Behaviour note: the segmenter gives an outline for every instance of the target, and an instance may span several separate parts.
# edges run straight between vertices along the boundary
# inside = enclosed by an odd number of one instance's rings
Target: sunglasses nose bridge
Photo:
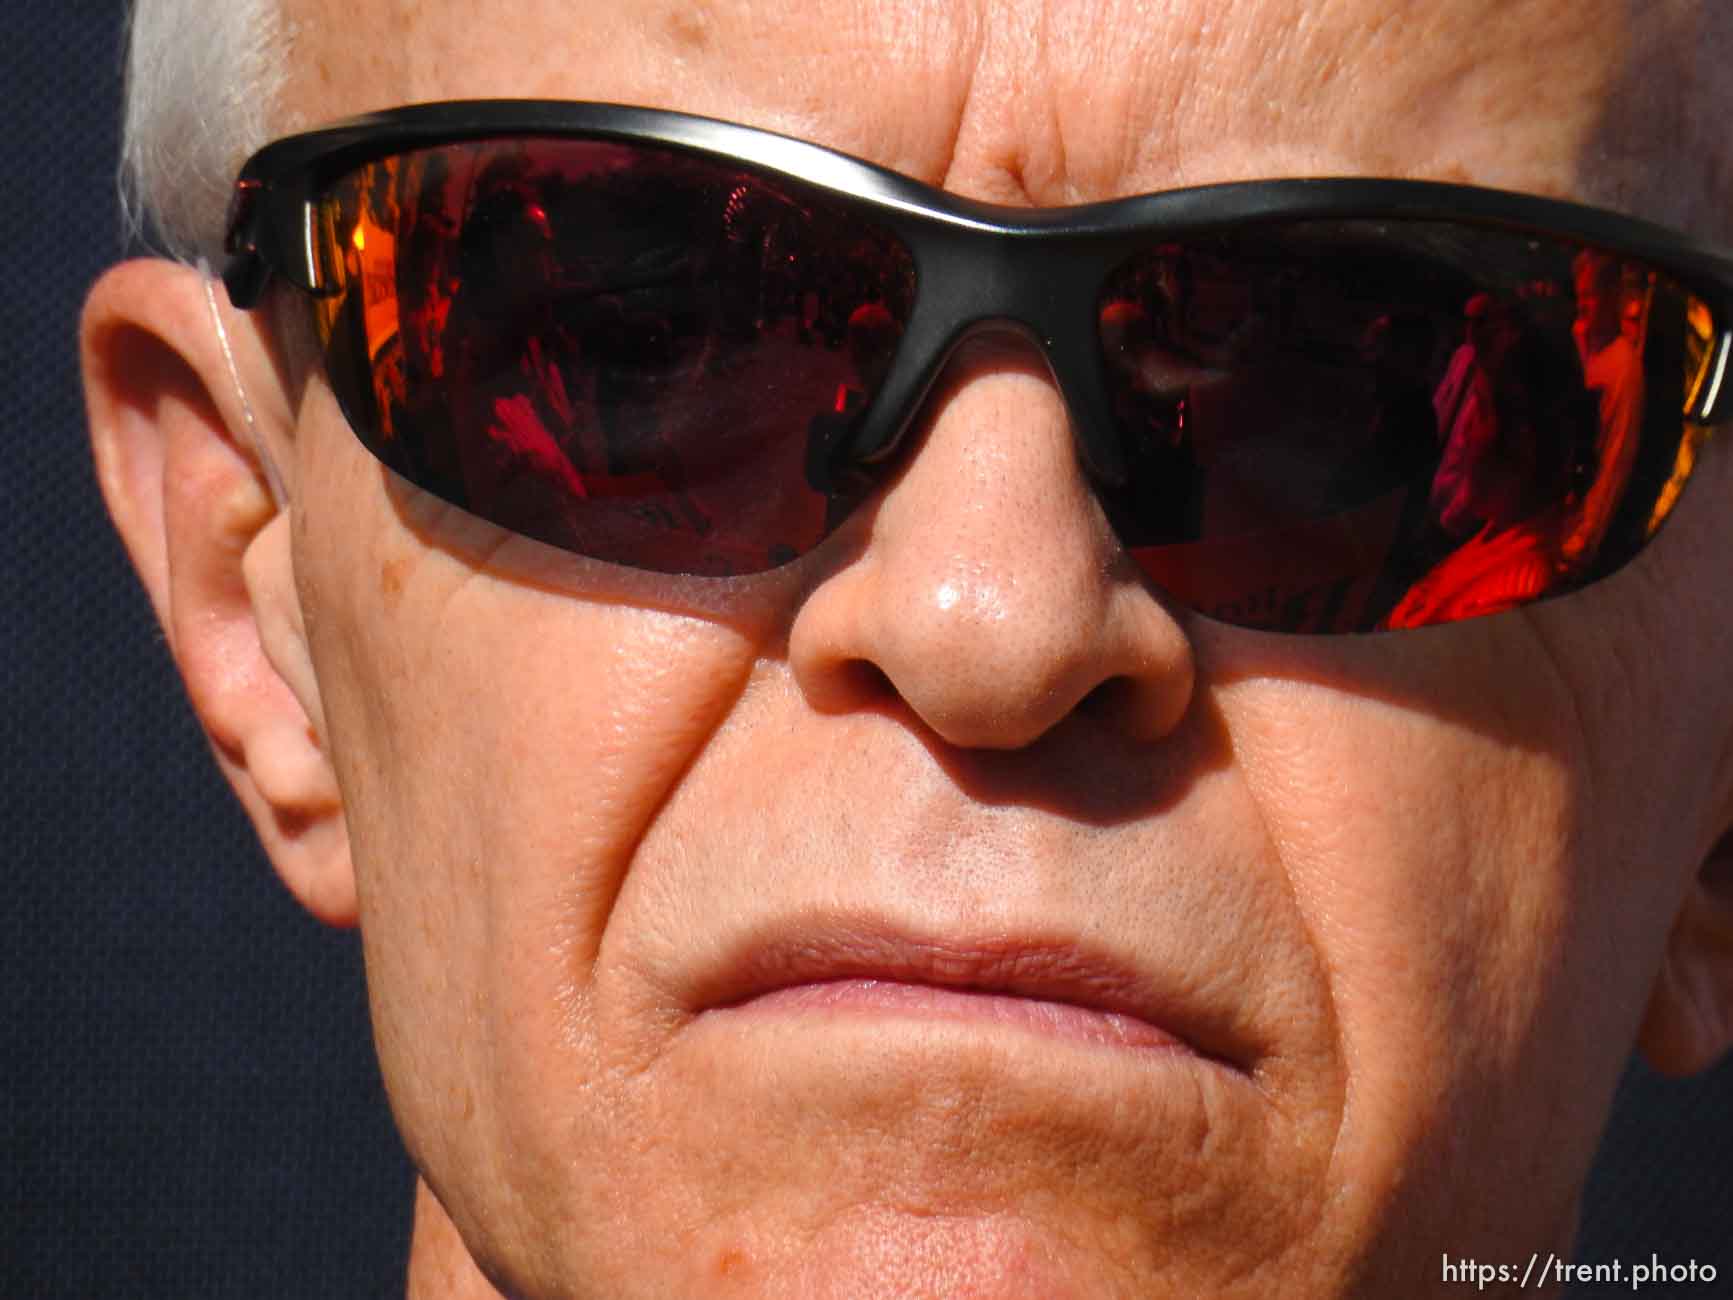
[[[1039,351],[1066,406],[1083,465],[1094,480],[1118,487],[1128,474],[1105,387],[1097,328],[1095,286],[1101,278],[1101,269],[1040,238],[998,236],[988,240],[961,241],[942,256],[927,256],[919,265],[920,297],[881,397],[852,449],[855,460],[871,464],[891,457],[921,415],[933,389],[957,352],[971,341],[997,335],[1017,338]]]

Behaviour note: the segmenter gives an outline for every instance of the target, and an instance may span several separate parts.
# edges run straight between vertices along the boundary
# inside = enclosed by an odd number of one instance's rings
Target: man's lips
[[[847,977],[779,988],[715,1010],[747,1015],[801,1013],[824,1015],[876,1014],[1007,1025],[1067,1040],[1128,1048],[1185,1048],[1181,1039],[1137,1017],[1037,995],[984,990],[970,986],[943,986],[882,978]]]
[[[873,931],[827,929],[775,937],[740,947],[699,985],[691,1005],[701,1014],[725,1013],[729,1016],[816,1015],[882,1015],[999,1024],[1063,1039],[1112,1047],[1193,1051],[1207,1056],[1221,1056],[1222,1036],[1194,1011],[1180,1007],[1143,975],[1103,954],[1073,943],[918,939]]]

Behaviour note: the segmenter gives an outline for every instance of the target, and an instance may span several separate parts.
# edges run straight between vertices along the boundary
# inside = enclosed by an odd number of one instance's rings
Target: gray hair
[[[169,253],[189,261],[202,256],[220,265],[224,216],[235,171],[244,158],[268,139],[283,78],[287,32],[277,0],[135,0],[130,17],[120,185],[128,234],[155,239]]]

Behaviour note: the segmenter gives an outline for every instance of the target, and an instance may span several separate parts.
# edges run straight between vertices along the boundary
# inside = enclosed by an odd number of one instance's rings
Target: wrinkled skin
[[[394,1110],[420,1172],[414,1295],[1166,1297],[1443,1294],[1440,1253],[1495,1261],[1570,1250],[1578,1193],[1621,1065],[1636,1039],[1666,1068],[1703,1066],[1726,1046],[1730,889],[1716,846],[1731,820],[1729,642],[1733,467],[1714,445],[1668,531],[1633,567],[1589,593],[1464,625],[1372,639],[1298,640],[1223,627],[1168,607],[1123,558],[1077,463],[1064,409],[1038,355],[1012,339],[958,356],[888,484],[834,539],[790,568],[748,579],[694,580],[628,573],[511,538],[395,481],[354,441],[318,375],[234,314],[246,382],[294,505],[273,515],[237,451],[198,450],[165,498],[226,502],[221,646],[177,587],[176,506],[159,536],[116,506],[222,758],[288,881],[322,915],[361,924],[378,1045]],[[1692,50],[1727,36],[1693,4],[1094,3],[517,4],[478,24],[455,2],[356,8],[298,0],[285,129],[401,102],[498,94],[612,100],[686,109],[790,132],[980,198],[1045,206],[1216,180],[1304,174],[1418,175],[1590,198],[1722,236],[1729,224],[1701,192],[1656,186],[1681,124],[1659,87],[1691,83]],[[1110,954],[1158,990],[1181,1046],[1118,1049],[964,1016],[706,1009],[720,968],[767,935],[892,933],[920,945],[1046,945]],[[226,380],[205,341],[181,346],[214,426],[237,423]],[[92,403],[110,500],[139,478]],[[188,338],[203,328],[185,270],[133,269],[165,280]],[[101,288],[87,328],[87,356],[105,357]]]

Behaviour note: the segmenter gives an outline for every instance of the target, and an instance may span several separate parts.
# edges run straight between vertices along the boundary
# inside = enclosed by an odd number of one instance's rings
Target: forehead
[[[470,0],[396,0],[363,8],[337,0],[285,0],[294,34],[285,126],[298,127],[397,103],[472,97],[540,97],[618,101],[704,113],[800,135],[989,200],[1054,204],[1227,179],[1315,174],[1422,176],[1585,198],[1709,233],[1701,184],[1678,179],[1710,120],[1723,78],[1693,85],[1690,51],[1712,36],[1725,48],[1727,23],[1691,0],[1230,0],[970,0],[633,0],[594,6],[542,0],[502,5],[480,22]]]

